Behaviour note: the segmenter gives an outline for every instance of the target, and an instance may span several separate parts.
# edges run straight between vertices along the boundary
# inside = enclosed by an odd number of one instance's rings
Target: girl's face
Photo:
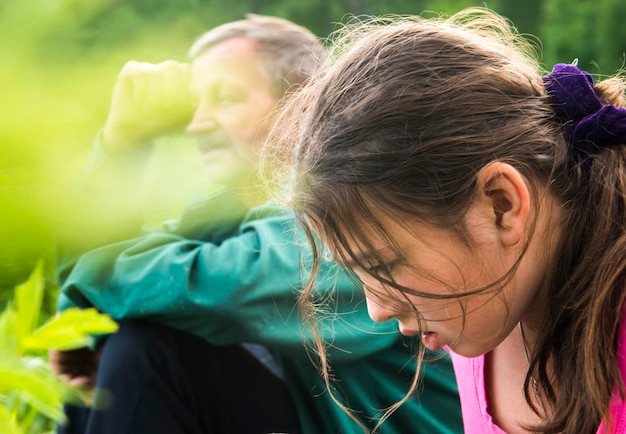
[[[369,258],[366,252],[360,252],[362,262],[378,270],[387,269],[397,284],[434,296],[454,296],[447,299],[437,299],[402,292],[396,289],[384,286],[362,269],[352,268],[363,283],[370,318],[378,322],[398,319],[400,332],[405,335],[421,335],[426,348],[437,351],[447,344],[455,353],[471,357],[489,352],[506,338],[518,322],[541,311],[539,291],[548,261],[535,251],[532,243],[512,277],[502,279],[518,260],[523,248],[522,242],[512,245],[502,242],[498,226],[493,223],[493,214],[470,211],[465,218],[472,243],[464,243],[454,231],[417,223],[402,225],[387,216],[379,216],[382,225],[398,246],[402,257],[398,256],[380,240],[371,240],[374,249],[385,261],[381,264]],[[482,288],[488,288],[476,294],[458,297],[458,295]],[[422,317],[421,325],[417,320],[416,312]],[[358,246],[351,246],[352,250],[359,253]]]

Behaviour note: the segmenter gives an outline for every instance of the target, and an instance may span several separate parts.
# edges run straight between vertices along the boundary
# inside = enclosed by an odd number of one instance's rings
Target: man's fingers
[[[86,347],[81,349],[66,351],[61,351],[51,350],[49,353],[49,360],[52,371],[59,375],[67,375],[72,378],[83,375],[91,375],[97,368],[97,364],[96,353]]]
[[[69,384],[76,387],[83,387],[92,386],[92,378],[94,377],[88,376],[79,376],[72,378],[69,380]]]
[[[103,144],[106,149],[125,149],[139,146],[147,140],[170,131],[182,128],[190,121],[194,109],[189,89],[190,65],[169,60],[156,64],[144,62],[130,61],[122,68],[115,85],[110,109],[104,129]]]

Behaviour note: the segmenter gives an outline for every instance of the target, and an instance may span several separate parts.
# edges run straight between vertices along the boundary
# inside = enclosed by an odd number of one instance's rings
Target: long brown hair
[[[455,230],[470,244],[462,219],[475,197],[476,173],[489,162],[502,161],[512,165],[528,179],[535,192],[548,191],[562,205],[564,229],[551,275],[548,312],[527,377],[525,390],[527,402],[542,417],[530,398],[530,378],[538,378],[540,399],[551,412],[536,431],[580,433],[593,432],[608,415],[609,401],[616,384],[623,396],[624,389],[616,361],[619,323],[624,302],[626,259],[626,151],[623,145],[600,149],[584,167],[572,155],[545,91],[535,49],[503,18],[485,9],[469,9],[446,19],[407,18],[379,19],[349,28],[334,45],[333,60],[285,110],[283,124],[289,128],[276,134],[289,148],[289,178],[288,205],[294,209],[319,254],[314,257],[319,263],[324,247],[316,238],[319,233],[332,252],[342,252],[338,260],[362,265],[350,247],[355,242],[367,250],[372,229],[395,248],[373,210],[381,211],[400,222],[410,217]],[[623,105],[624,83],[616,78],[597,84],[600,97]],[[397,285],[389,276],[381,272],[375,276],[386,285],[426,298],[433,295]],[[311,313],[312,288],[310,284],[300,298],[304,311]],[[454,297],[464,296],[488,289],[482,287]],[[368,225],[355,226],[355,220]]]

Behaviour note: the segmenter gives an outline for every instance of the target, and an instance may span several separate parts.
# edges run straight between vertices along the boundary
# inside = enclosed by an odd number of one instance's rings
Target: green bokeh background
[[[56,289],[53,277],[54,263],[54,226],[73,210],[59,207],[60,198],[87,158],[95,135],[106,117],[112,87],[119,69],[128,60],[158,62],[168,59],[185,60],[186,50],[195,37],[215,25],[240,18],[248,12],[282,16],[308,27],[321,37],[326,37],[349,14],[419,14],[424,11],[452,13],[468,6],[487,6],[511,18],[521,31],[536,35],[542,43],[543,62],[548,69],[554,62],[569,62],[578,57],[580,66],[595,74],[612,74],[623,65],[626,42],[626,3],[622,0],[528,0],[499,0],[487,2],[456,0],[298,0],[110,0],[0,0],[0,308],[12,294],[13,286],[26,279],[38,259],[45,259],[48,288],[47,307],[51,310]]]

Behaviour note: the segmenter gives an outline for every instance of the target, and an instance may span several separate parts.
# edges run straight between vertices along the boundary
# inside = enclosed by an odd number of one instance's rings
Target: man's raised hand
[[[109,114],[103,132],[103,145],[105,149],[130,149],[140,145],[153,137],[182,128],[191,120],[196,104],[190,93],[189,86],[190,65],[170,60],[158,64],[130,61],[122,69],[115,84]]]

